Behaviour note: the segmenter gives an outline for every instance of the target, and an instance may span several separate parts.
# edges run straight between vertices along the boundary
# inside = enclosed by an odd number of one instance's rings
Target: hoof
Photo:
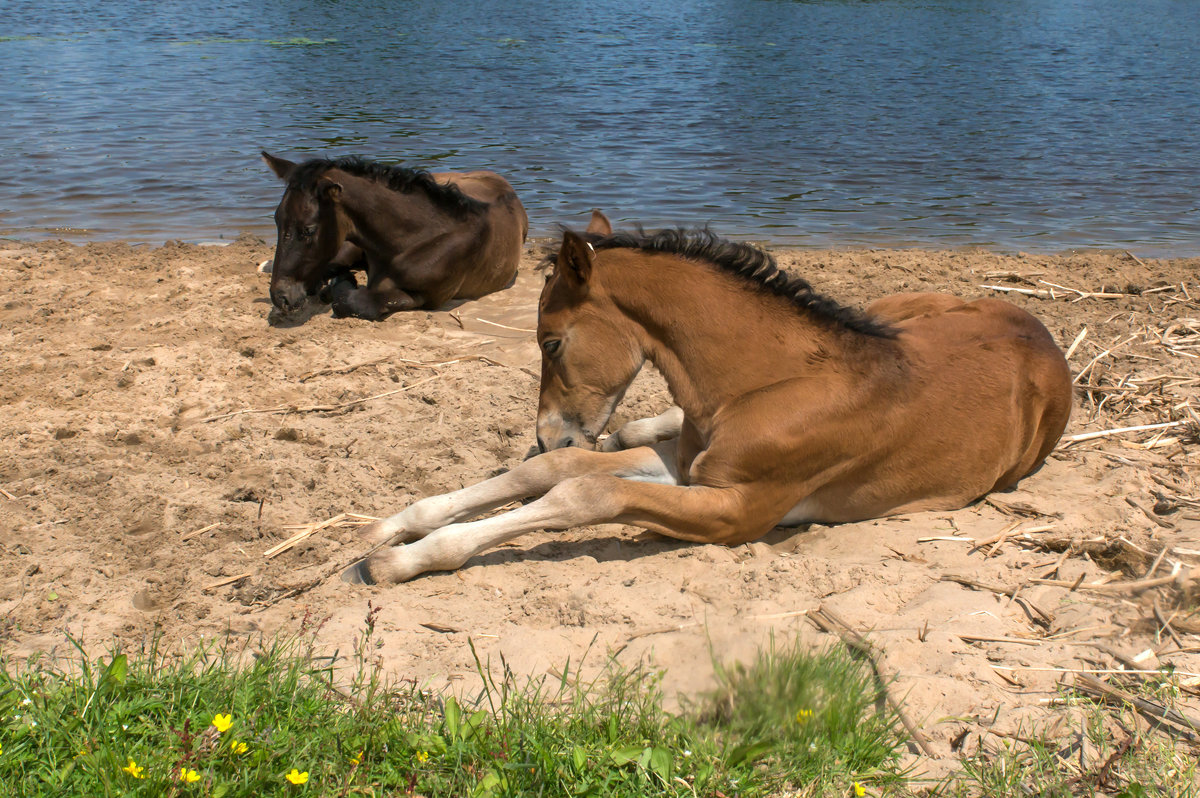
[[[347,568],[341,575],[342,581],[351,584],[358,584],[373,585],[374,581],[370,576],[366,566],[366,560],[360,560]]]
[[[322,286],[318,293],[318,300],[325,304],[333,304],[344,301],[350,294],[358,288],[356,280],[352,273],[339,273]]]

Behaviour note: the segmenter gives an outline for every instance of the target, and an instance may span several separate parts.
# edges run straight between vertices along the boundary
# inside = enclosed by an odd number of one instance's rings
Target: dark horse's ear
[[[320,197],[333,203],[338,203],[341,199],[343,188],[341,184],[328,177],[322,177],[318,182],[317,187]]]
[[[556,262],[556,271],[560,271],[572,282],[582,285],[586,284],[590,277],[594,250],[581,236],[569,230],[564,232],[563,238]]]
[[[593,209],[588,227],[585,232],[605,236],[612,236],[613,230],[610,220],[601,211]]]
[[[296,167],[296,163],[272,155],[263,150],[261,154],[263,160],[281,180],[287,181],[293,171]]]

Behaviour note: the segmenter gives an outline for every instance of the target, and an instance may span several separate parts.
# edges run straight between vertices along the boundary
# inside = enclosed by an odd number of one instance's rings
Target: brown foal
[[[452,299],[474,299],[506,287],[514,280],[528,226],[525,210],[507,180],[490,171],[430,173],[353,158],[315,159],[298,164],[263,152],[263,159],[287,186],[275,214],[278,236],[270,289],[271,300],[278,310],[291,313],[303,307],[314,294],[331,304],[334,315],[377,320],[397,311],[439,308]],[[353,273],[365,271],[365,285],[359,286]]]
[[[777,525],[847,522],[915,511],[956,509],[1037,469],[1059,439],[1069,418],[1073,392],[1067,362],[1045,327],[1025,311],[998,299],[965,300],[935,293],[885,296],[860,314],[815,293],[805,281],[785,276],[767,253],[702,232],[666,231],[652,235],[565,234],[541,296],[537,336],[543,352],[537,432],[541,453],[497,477],[448,494],[426,498],[364,530],[371,542],[399,541],[347,569],[348,581],[401,582],[426,571],[456,569],[474,555],[529,531],[613,522],[630,524],[683,540],[730,545],[755,540]],[[590,450],[629,384],[647,359],[664,375],[677,407],[659,417],[630,423]],[[497,516],[468,520],[519,498],[539,499]]]

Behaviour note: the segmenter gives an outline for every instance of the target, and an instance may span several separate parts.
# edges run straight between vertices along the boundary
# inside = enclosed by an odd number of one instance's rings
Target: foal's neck
[[[613,259],[621,264],[605,283],[619,287],[619,291],[609,290],[614,302],[638,328],[645,355],[665,377],[674,400],[695,423],[707,421],[721,408],[737,398],[788,379],[817,376],[823,371],[844,369],[874,345],[875,340],[766,291],[760,291],[740,277],[671,255],[637,253],[631,257]]]
[[[443,234],[454,226],[455,221],[449,212],[439,207],[419,189],[406,192],[396,191],[377,181],[359,176],[346,174],[344,180],[354,187],[344,193],[342,203],[354,227],[350,235],[352,242],[361,247],[386,241],[394,248],[402,243],[407,247]]]

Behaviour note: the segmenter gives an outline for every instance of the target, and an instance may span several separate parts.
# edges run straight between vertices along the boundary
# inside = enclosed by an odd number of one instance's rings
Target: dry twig
[[[1200,720],[1192,717],[1177,710],[1173,710],[1115,687],[1086,674],[1076,674],[1074,688],[1110,704],[1131,706],[1165,730],[1194,742],[1200,740]]]
[[[264,557],[271,559],[288,550],[319,531],[333,527],[360,526],[379,519],[373,517],[355,514],[343,513],[323,521],[307,524],[289,525],[284,528],[300,530],[286,540],[270,548],[264,552]]]
[[[1136,593],[1152,588],[1159,587],[1179,582],[1185,583],[1200,579],[1200,568],[1193,568],[1185,575],[1175,574],[1168,576],[1149,579],[1111,583],[1098,583],[1084,584],[1062,580],[1037,579],[1031,580],[1034,584],[1039,584],[1071,588],[1073,590],[1088,590],[1096,592],[1115,594]]]
[[[193,539],[220,526],[220,522],[216,522],[199,529],[183,534],[179,539],[181,542]]]
[[[1110,429],[1067,436],[1062,437],[1060,446],[1090,440],[1110,437],[1116,435],[1133,432],[1165,429],[1182,426],[1189,421],[1172,421],[1167,422]]]
[[[1065,359],[1069,360],[1076,350],[1086,337],[1088,334],[1088,329],[1085,325],[1075,338],[1065,354]]]
[[[892,696],[888,687],[895,679],[886,674],[880,661],[880,653],[871,643],[825,606],[821,605],[818,609],[807,612],[807,616],[821,629],[826,632],[836,634],[848,648],[866,658],[871,665],[882,693],[922,753],[931,757],[936,755],[927,737],[910,719],[900,703]]]
[[[379,358],[350,365],[341,367],[332,367],[305,373],[296,378],[298,382],[305,382],[316,377],[336,374],[341,375],[350,373],[358,369],[386,362],[391,357],[385,356]]]
[[[408,391],[437,379],[441,375],[435,375],[397,389],[350,401],[325,405],[315,405],[304,407],[289,406],[261,409],[246,409],[208,417],[200,419],[200,423],[208,423],[246,414],[304,413],[311,412],[331,412],[345,409],[372,401]]]
[[[1053,620],[1050,614],[1030,600],[1023,597],[1018,598],[1017,595],[1021,588],[1007,588],[978,581],[970,577],[951,574],[944,574],[940,577],[940,581],[952,581],[970,587],[988,591],[1012,598],[1018,603],[1026,606],[1030,613],[1031,619],[1035,613],[1041,620],[1033,617],[1034,621],[1043,626],[1048,627]]]
[[[245,572],[234,576],[228,577],[208,585],[202,588],[202,592],[207,592],[227,585],[232,584],[252,576],[254,572]]]

